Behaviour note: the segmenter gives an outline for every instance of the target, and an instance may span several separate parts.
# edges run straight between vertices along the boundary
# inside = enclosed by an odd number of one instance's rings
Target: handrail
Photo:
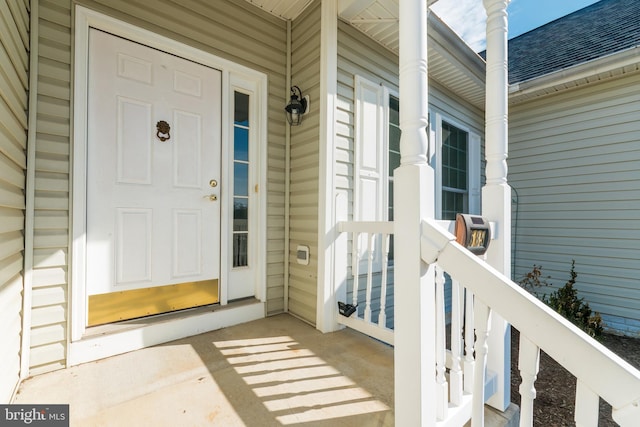
[[[468,287],[480,301],[495,310],[533,343],[562,365],[584,385],[612,405],[614,420],[623,425],[630,425],[640,419],[640,372],[614,353],[596,341],[570,322],[479,258],[455,242],[455,237],[438,225],[435,220],[424,219],[422,223],[421,256],[426,263],[438,263],[448,274]]]
[[[338,231],[341,232],[372,233],[377,233],[394,234],[394,221],[343,221],[338,223]],[[454,230],[455,221],[449,220],[435,220],[437,224],[448,231],[453,232]],[[495,227],[495,223],[491,223],[491,227]],[[495,235],[492,231],[491,236]]]

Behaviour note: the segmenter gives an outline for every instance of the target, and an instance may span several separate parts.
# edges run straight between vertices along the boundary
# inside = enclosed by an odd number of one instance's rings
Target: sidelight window
[[[235,91],[234,96],[233,152],[233,250],[232,259],[234,268],[248,266],[249,224],[249,211],[250,207],[249,200],[249,160],[250,138],[249,95]]]

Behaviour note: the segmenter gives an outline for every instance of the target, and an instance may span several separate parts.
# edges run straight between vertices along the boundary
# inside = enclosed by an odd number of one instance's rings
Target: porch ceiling
[[[431,78],[454,92],[464,100],[480,109],[484,109],[485,77],[485,61],[475,53],[443,22],[434,13],[429,13],[428,26],[429,41],[428,46],[429,73]],[[340,18],[383,46],[397,54],[399,53],[399,33],[398,29],[399,9],[399,0],[338,0],[338,13]],[[250,3],[282,19],[295,19],[314,0],[246,0]],[[428,0],[428,6],[433,4],[438,0]]]
[[[453,90],[456,94],[480,109],[484,109],[485,75],[484,60],[474,52],[442,21],[433,13],[428,14],[428,50],[429,74],[432,79]],[[339,0],[338,11],[339,17],[388,49],[399,55],[399,33],[398,29],[399,13],[399,0]],[[433,4],[438,0],[428,0],[428,6]]]
[[[291,20],[296,18],[308,6],[314,1],[312,0],[246,0],[250,3],[276,16],[286,20]]]

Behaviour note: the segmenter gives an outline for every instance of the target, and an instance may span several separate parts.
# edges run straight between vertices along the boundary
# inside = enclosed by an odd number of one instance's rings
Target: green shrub
[[[578,297],[578,291],[574,286],[576,282],[577,274],[575,271],[575,260],[572,260],[570,272],[570,278],[564,286],[554,291],[548,295],[544,294],[540,295],[539,289],[551,285],[545,280],[551,277],[542,278],[542,267],[534,265],[532,271],[526,274],[519,282],[524,289],[535,295],[557,312],[582,329],[592,337],[599,337],[603,331],[602,319],[598,312],[594,313],[583,299]]]
[[[541,279],[542,275],[542,267],[534,264],[532,270],[525,275],[519,282],[520,286],[526,290],[540,299],[544,300],[545,294],[541,295],[538,289],[544,287],[551,285],[545,280],[550,278],[550,276]]]

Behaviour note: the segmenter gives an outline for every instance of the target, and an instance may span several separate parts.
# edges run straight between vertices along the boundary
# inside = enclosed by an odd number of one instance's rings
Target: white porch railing
[[[436,392],[438,425],[463,425],[471,418],[476,426],[483,417],[484,403],[493,391],[491,378],[487,379],[486,369],[474,369],[486,366],[486,359],[490,349],[487,342],[491,314],[493,309],[520,331],[519,367],[522,383],[519,390],[521,395],[521,411],[520,426],[531,426],[533,422],[533,401],[536,395],[535,382],[539,366],[539,353],[541,348],[577,378],[575,409],[576,426],[598,426],[599,396],[613,406],[613,419],[623,426],[637,425],[640,414],[640,372],[593,339],[510,280],[455,242],[455,237],[445,230],[451,227],[450,223],[425,220],[422,226],[421,258],[426,262],[435,264],[436,326],[434,333],[436,360],[434,384]],[[392,222],[342,222],[339,227],[340,232],[350,233],[354,254],[367,254],[367,271],[360,271],[360,262],[356,259],[352,264],[352,292],[349,304],[361,308],[349,317],[338,315],[338,322],[393,345],[393,331],[387,327],[385,318],[393,315],[385,300],[376,302],[374,298],[386,296],[388,289],[387,279],[379,281],[380,291],[374,291],[375,274],[388,277],[388,242],[393,233]],[[445,321],[445,271],[451,278],[451,318],[449,327]],[[374,259],[381,256],[383,260],[380,271],[373,271]],[[367,242],[365,250],[358,249],[358,242]],[[373,307],[378,310],[377,320],[372,314]],[[364,292],[359,292],[361,284],[365,287]]]
[[[390,240],[393,234],[393,222],[341,222],[339,226],[339,232],[350,233],[351,251],[351,293],[345,303],[355,307],[356,311],[348,317],[338,314],[338,323],[359,331],[389,344],[393,345],[393,330],[387,326],[387,319],[392,316],[393,307],[387,307],[388,296],[392,296],[388,288],[390,275],[389,260]],[[363,251],[367,271],[361,271],[360,267],[362,263],[358,256],[353,256]],[[373,266],[375,257],[378,257],[379,270],[375,272]],[[378,315],[376,321],[372,316],[374,304]],[[361,247],[361,242],[366,242],[366,248]],[[379,289],[374,295],[374,286]],[[364,300],[360,297],[364,289]],[[374,277],[380,279],[374,281]]]
[[[436,266],[435,272],[436,294],[436,330],[435,334],[436,350],[436,382],[438,405],[437,419],[444,425],[464,425],[471,417],[474,387],[478,395],[489,398],[495,389],[495,375],[477,378],[477,388],[474,378],[475,355],[476,349],[473,301],[473,293],[455,280],[450,280],[448,287],[444,270]],[[394,334],[386,319],[393,318],[394,305],[387,305],[388,297],[392,297],[393,267],[389,263],[390,240],[393,235],[393,222],[341,222],[339,226],[339,232],[348,233],[351,244],[351,291],[345,303],[358,308],[351,316],[337,315],[339,323],[392,345],[394,344]],[[445,288],[450,289],[450,311],[447,312]],[[454,223],[450,221],[440,221],[441,226],[453,230]]]

